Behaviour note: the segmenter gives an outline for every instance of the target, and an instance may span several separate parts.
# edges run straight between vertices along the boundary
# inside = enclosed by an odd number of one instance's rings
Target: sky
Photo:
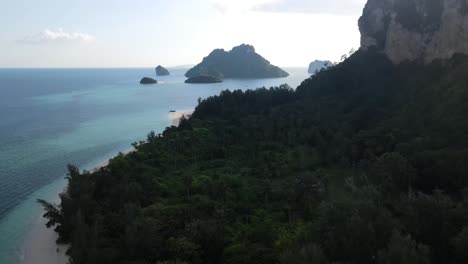
[[[168,67],[197,64],[214,49],[221,48],[228,50],[243,43],[254,45],[258,53],[276,65],[286,67],[305,67],[312,61],[317,59],[337,61],[352,48],[359,48],[360,37],[357,21],[367,0],[77,0],[0,0],[0,68],[95,68],[118,67],[153,67],[160,64]]]

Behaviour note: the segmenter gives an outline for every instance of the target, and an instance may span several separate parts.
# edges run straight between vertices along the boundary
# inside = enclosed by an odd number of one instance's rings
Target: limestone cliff
[[[324,69],[327,69],[334,66],[335,64],[332,62],[327,60],[321,61],[323,60],[316,60],[312,62],[311,62],[309,66],[308,73],[314,75],[315,73]]]
[[[365,50],[373,48],[386,54],[389,59],[396,64],[406,61],[420,61],[428,64],[436,59],[449,59],[456,53],[468,54],[468,0],[369,0],[359,21],[359,25],[361,33],[361,48]]]

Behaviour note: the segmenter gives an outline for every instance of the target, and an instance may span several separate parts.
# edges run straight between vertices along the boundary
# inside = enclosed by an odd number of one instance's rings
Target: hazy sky
[[[354,47],[359,48],[359,35],[357,21],[367,0],[74,0],[0,0],[0,67],[152,67],[159,64],[173,66],[197,63],[212,50],[216,48],[230,49],[234,46],[244,43],[254,45],[259,53],[275,64],[281,66],[305,66],[311,61],[317,59],[338,60],[340,56]]]

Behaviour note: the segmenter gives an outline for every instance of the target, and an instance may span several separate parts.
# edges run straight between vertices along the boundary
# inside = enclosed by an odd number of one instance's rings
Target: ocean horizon
[[[223,83],[192,85],[184,83],[186,68],[170,68],[171,76],[157,77],[159,84],[147,86],[138,84],[142,77],[155,75],[153,68],[79,68],[57,69],[51,68],[25,69],[0,69],[0,158],[0,259],[0,263],[22,263],[29,250],[23,246],[29,230],[41,213],[41,209],[35,201],[39,199],[54,200],[66,183],[64,179],[67,164],[75,164],[81,169],[92,169],[120,152],[128,150],[133,142],[144,140],[150,131],[161,132],[172,123],[167,114],[171,110],[182,111],[195,109],[198,99],[218,94],[223,90],[239,89],[243,90],[277,86],[285,83],[294,88],[309,76],[306,68],[284,68],[291,74],[288,78],[268,79],[226,79]]]

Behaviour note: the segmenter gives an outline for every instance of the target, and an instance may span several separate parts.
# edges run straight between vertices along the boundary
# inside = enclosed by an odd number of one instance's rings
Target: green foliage
[[[465,102],[468,97],[468,59],[459,56],[447,62],[428,65],[404,64],[396,67],[379,54],[358,52],[346,61],[305,81],[296,91],[287,86],[251,91],[224,91],[220,95],[201,100],[191,118],[182,120],[179,126],[167,128],[162,134],[149,133],[146,141],[133,144],[135,151],[112,159],[108,166],[91,173],[83,172],[70,165],[67,177],[69,184],[58,206],[42,201],[49,227],[54,226],[62,242],[72,243],[69,253],[72,263],[189,263],[194,264],[241,263],[276,263],[287,264],[320,263],[461,263],[467,262],[468,182],[468,109]]]
[[[453,240],[453,245],[455,249],[455,253],[459,262],[460,263],[464,263],[468,262],[468,250],[467,252],[468,246],[468,227],[465,227]]]
[[[425,264],[429,263],[429,250],[427,246],[421,245],[416,242],[409,236],[404,236],[396,230],[392,236],[387,247],[380,252],[378,258],[378,263],[385,264],[391,264],[395,263],[404,264]]]
[[[316,264],[327,263],[324,255],[322,249],[318,245],[314,244],[307,244],[303,246],[297,251],[287,251],[280,256],[280,264]]]

